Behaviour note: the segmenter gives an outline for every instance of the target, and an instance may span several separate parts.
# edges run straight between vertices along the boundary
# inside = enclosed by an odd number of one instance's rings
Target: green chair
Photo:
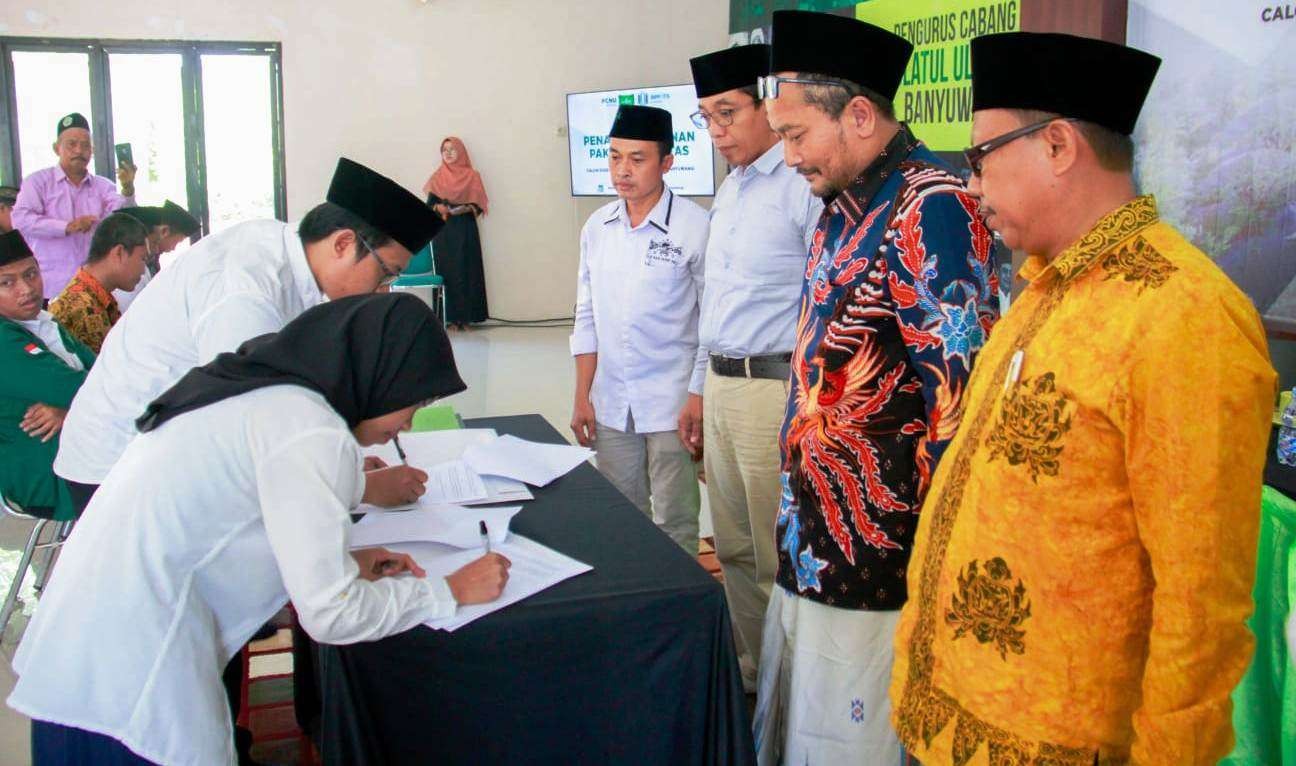
[[[436,274],[431,242],[412,257],[406,269],[391,287],[392,291],[404,291],[411,292],[428,304],[440,318],[444,326],[446,320],[445,309],[444,278]]]

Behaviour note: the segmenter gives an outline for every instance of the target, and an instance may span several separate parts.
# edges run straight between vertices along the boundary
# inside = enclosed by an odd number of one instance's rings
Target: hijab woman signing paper
[[[509,561],[491,553],[444,578],[428,578],[409,557],[380,549],[348,553],[350,511],[359,504],[364,487],[360,447],[389,441],[425,402],[464,390],[441,323],[419,299],[396,293],[343,298],[308,310],[277,334],[261,336],[191,372],[151,404],[137,423],[140,430],[87,508],[14,659],[20,679],[8,703],[32,718],[35,764],[105,763],[110,753],[165,763],[234,763],[229,712],[219,675],[230,658],[266,620],[291,599],[306,631],[319,642],[342,644],[378,639],[454,613],[457,605],[492,601],[504,587]]]

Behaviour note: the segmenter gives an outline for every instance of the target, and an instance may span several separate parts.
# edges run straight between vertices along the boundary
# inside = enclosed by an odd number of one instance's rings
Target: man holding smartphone
[[[12,212],[13,226],[21,232],[35,254],[44,276],[45,298],[53,298],[61,292],[85,259],[93,232],[98,222],[119,208],[134,204],[134,184],[136,168],[132,165],[119,165],[117,172],[120,190],[109,180],[89,172],[93,149],[89,123],[83,115],[74,112],[58,120],[53,148],[59,159],[58,164],[32,173],[23,182]]]

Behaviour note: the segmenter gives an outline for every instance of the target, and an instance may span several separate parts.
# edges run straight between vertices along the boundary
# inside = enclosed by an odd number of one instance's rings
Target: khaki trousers
[[[717,557],[721,567],[746,689],[754,691],[761,648],[763,623],[777,568],[775,525],[780,496],[780,455],[778,435],[783,423],[788,383],[780,380],[725,377],[708,370],[705,386],[704,423],[704,455],[708,501],[714,529]]]

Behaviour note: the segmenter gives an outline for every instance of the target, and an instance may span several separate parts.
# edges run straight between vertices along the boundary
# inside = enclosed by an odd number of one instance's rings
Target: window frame
[[[90,87],[92,114],[88,116],[91,124],[95,174],[114,179],[116,166],[112,126],[111,75],[108,56],[113,53],[171,53],[180,55],[185,153],[186,184],[190,212],[200,221],[202,234],[210,233],[202,86],[202,56],[207,55],[257,55],[267,57],[270,70],[271,123],[275,217],[287,221],[286,166],[284,135],[282,45],[278,42],[103,39],[18,36],[0,36],[0,180],[15,185],[37,168],[22,168],[13,57],[15,51],[87,53],[89,58],[88,80]]]

